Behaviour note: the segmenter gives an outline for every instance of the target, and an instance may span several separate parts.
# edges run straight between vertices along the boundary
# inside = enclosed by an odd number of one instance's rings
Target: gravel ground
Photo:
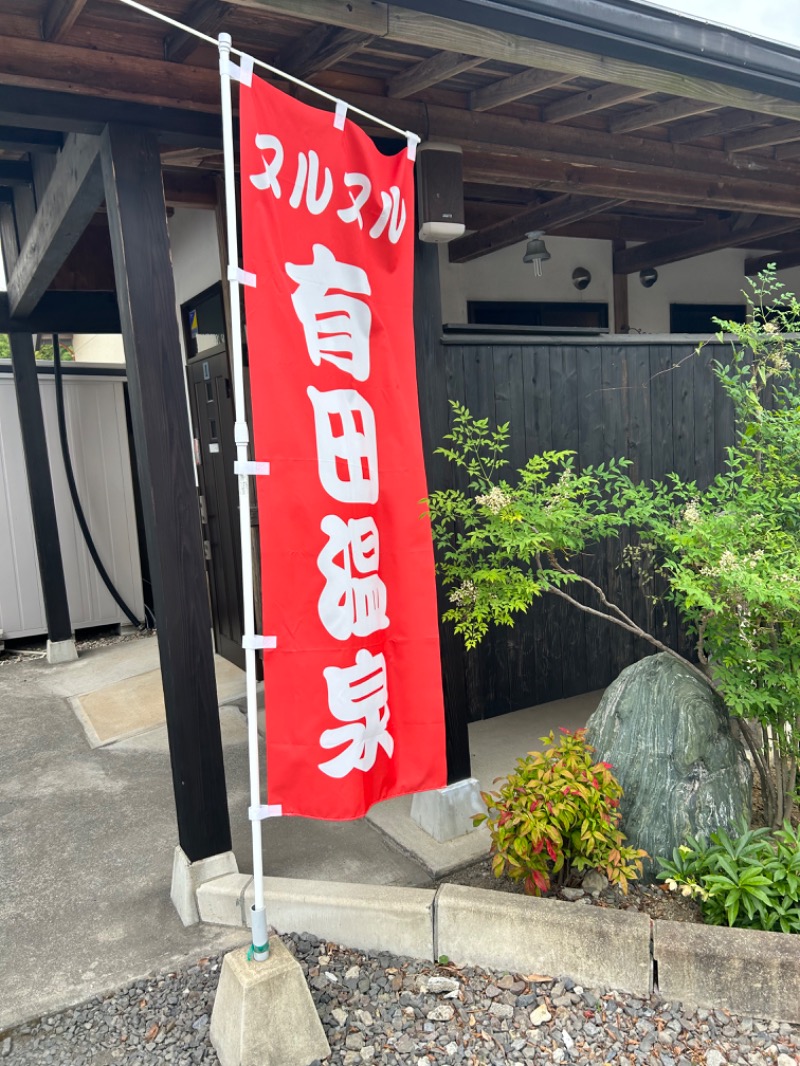
[[[685,1011],[677,1004],[581,988],[564,977],[556,982],[535,974],[513,975],[431,964],[382,954],[369,956],[325,944],[308,935],[284,938],[303,966],[332,1049],[330,1066],[468,1064],[544,1063],[585,1064],[643,1063],[652,1066],[720,1066],[732,1064],[795,1066],[800,1063],[800,1028],[734,1016],[725,1011]],[[0,1038],[0,1062],[23,1066],[92,1066],[218,1063],[207,1034],[221,959],[212,956],[183,971],[165,973],[7,1033]]]

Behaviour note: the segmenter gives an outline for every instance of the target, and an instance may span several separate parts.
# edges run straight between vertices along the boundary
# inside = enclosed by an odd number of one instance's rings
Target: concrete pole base
[[[411,813],[412,820],[427,833],[439,842],[447,842],[475,830],[471,820],[475,814],[485,813],[486,808],[480,796],[480,785],[476,778],[468,778],[452,784],[442,789],[415,794],[412,800]]]
[[[48,664],[57,665],[72,662],[78,660],[78,654],[75,639],[70,637],[70,639],[59,641],[52,641],[48,640],[46,646],[46,656]]]
[[[276,935],[270,938],[270,957],[264,962],[247,961],[247,947],[225,955],[211,1018],[210,1039],[222,1066],[307,1066],[330,1055],[330,1048],[300,965]]]
[[[170,897],[184,925],[189,926],[199,923],[200,919],[196,898],[197,890],[204,883],[229,874],[238,874],[238,866],[233,852],[221,853],[192,863],[178,844],[174,850],[172,881]]]

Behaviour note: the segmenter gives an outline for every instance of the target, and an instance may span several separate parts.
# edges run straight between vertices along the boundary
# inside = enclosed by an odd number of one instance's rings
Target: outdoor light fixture
[[[589,270],[582,267],[577,267],[572,274],[572,280],[574,287],[580,291],[585,290],[589,285],[591,281],[591,274]]]
[[[656,282],[658,278],[658,271],[654,268],[645,268],[639,272],[639,278],[642,285],[646,288],[652,287]]]
[[[542,262],[550,259],[551,256],[546,247],[543,237],[543,231],[534,231],[526,234],[528,241],[523,260],[524,263],[532,263],[534,267],[534,272],[537,277],[542,277]]]

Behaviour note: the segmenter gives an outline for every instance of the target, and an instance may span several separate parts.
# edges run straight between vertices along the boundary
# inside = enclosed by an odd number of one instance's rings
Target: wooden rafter
[[[86,4],[87,0],[50,0],[42,21],[42,35],[44,40],[57,42],[63,39],[77,20]]]
[[[755,257],[748,257],[745,261],[744,270],[745,276],[754,276],[767,269],[773,263],[778,271],[793,268],[800,266],[800,246],[794,249]]]
[[[726,152],[738,152],[783,144],[800,140],[800,122],[796,123],[781,123],[764,128],[740,133],[726,138],[724,144]]]
[[[333,66],[367,45],[374,38],[370,34],[360,31],[324,26],[317,26],[311,32],[304,34],[297,40],[292,42],[278,54],[272,65],[298,78],[305,79],[318,72]]]
[[[764,115],[760,113],[751,111],[733,111],[722,115],[718,115],[682,125],[670,130],[670,140],[677,145],[714,136],[723,136],[765,121]]]
[[[43,196],[32,225],[25,238],[16,265],[7,285],[11,315],[21,318],[34,308],[103,200],[103,187],[98,137],[72,134],[68,138],[58,158],[53,176]]]
[[[548,105],[542,110],[542,117],[545,122],[559,122],[579,117],[648,95],[647,91],[635,87],[607,84],[580,94],[576,94]]]
[[[389,79],[387,86],[387,96],[399,98],[408,97],[432,85],[437,84],[462,72],[480,65],[484,59],[459,53],[439,52]]]
[[[180,137],[169,139],[175,144],[209,144],[209,121],[199,112],[206,110],[213,114],[213,129],[218,131],[219,83],[214,69],[106,53],[96,50],[0,36],[0,82],[8,86],[0,96],[0,123],[19,120],[30,126],[32,114],[42,115],[51,128],[99,129],[112,117],[119,121],[180,130]],[[662,140],[611,135],[601,130],[575,128],[450,107],[384,97],[347,88],[347,99],[402,128],[424,130],[431,137],[453,141],[465,147],[486,145],[540,154],[546,151],[549,158],[604,165],[613,161],[614,166],[645,170],[667,179],[672,174],[707,175],[715,180],[726,178],[796,185],[797,171],[791,164],[670,143]],[[35,69],[49,76],[51,70],[71,79],[68,86],[73,95],[52,99],[49,95],[33,93],[36,105],[28,104],[16,83]],[[112,85],[120,99],[94,100],[97,84]],[[164,113],[141,105],[167,106]],[[44,76],[40,84],[54,86]],[[323,73],[318,83],[327,84]]]
[[[525,188],[582,194],[603,197],[620,197],[654,203],[702,207],[730,211],[755,211],[778,216],[800,217],[800,189],[787,186],[765,185],[757,181],[727,180],[714,181],[706,176],[672,174],[667,178],[642,172],[615,169],[611,166],[591,166],[538,158],[532,152],[522,157],[509,154],[498,155],[480,151],[464,151],[464,175],[467,180],[491,184],[510,184]]]
[[[792,101],[657,68],[499,31],[487,32],[483,27],[421,12],[390,3],[378,4],[368,0],[230,0],[231,5],[356,29],[375,34],[386,40],[429,48],[478,55],[490,60],[595,79],[602,82],[638,87],[649,93],[662,93],[708,101],[723,107],[740,107],[800,121],[800,101]]]
[[[586,165],[613,166],[629,171],[646,172],[663,177],[665,193],[669,190],[668,181],[686,176],[698,179],[728,180],[786,184],[796,191],[797,171],[792,165],[741,156],[729,157],[722,152],[687,146],[677,146],[661,140],[614,136],[604,131],[551,124],[502,115],[476,113],[437,104],[423,104],[402,100],[391,100],[353,91],[347,94],[352,103],[374,113],[404,129],[425,129],[429,138],[459,143],[465,149],[508,150],[527,163],[539,161],[545,153],[548,159]]]
[[[194,29],[212,36],[222,28],[225,17],[231,13],[229,7],[220,0],[196,0],[181,21]],[[177,31],[164,39],[164,55],[166,60],[177,63],[182,62],[192,54],[201,42],[194,35],[184,31]]]
[[[511,245],[521,240],[529,230],[548,230],[557,226],[562,226],[596,214],[611,210],[621,204],[622,200],[566,195],[534,207],[488,227],[476,233],[459,239],[449,245],[450,261],[456,263],[466,262]]]
[[[796,142],[792,142],[785,144],[776,146],[774,154],[777,161],[787,161],[797,159],[800,155],[800,145]]]
[[[491,83],[470,93],[469,104],[471,110],[482,112],[524,98],[546,89],[559,86],[573,79],[574,75],[530,69]]]
[[[688,99],[678,98],[659,105],[639,109],[632,113],[618,118],[612,118],[609,123],[609,131],[616,134],[627,133],[654,126],[670,123],[685,118],[715,110],[716,106],[706,102]]]
[[[630,274],[645,268],[668,264],[735,245],[741,240],[767,239],[772,236],[798,228],[797,218],[791,219],[761,218],[740,231],[738,227],[739,220],[735,217],[713,219],[700,228],[619,252],[614,255],[614,273]]]

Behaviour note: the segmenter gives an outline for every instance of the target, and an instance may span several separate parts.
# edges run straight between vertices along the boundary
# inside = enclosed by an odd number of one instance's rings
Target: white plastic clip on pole
[[[228,263],[237,266],[239,261],[238,250],[230,60],[231,36],[222,32],[218,38],[221,86]],[[249,461],[243,372],[240,296],[240,284],[238,276],[229,279],[231,326],[231,350],[234,384],[237,460],[241,465]],[[238,477],[244,620],[244,636],[252,638],[255,633],[252,548],[250,524],[250,492],[248,475],[239,472]],[[258,961],[265,961],[270,953],[264,899],[261,820],[251,820],[255,901],[252,907],[252,957]],[[250,782],[250,808],[261,808],[258,727],[257,726],[256,649],[252,646],[245,649]]]

